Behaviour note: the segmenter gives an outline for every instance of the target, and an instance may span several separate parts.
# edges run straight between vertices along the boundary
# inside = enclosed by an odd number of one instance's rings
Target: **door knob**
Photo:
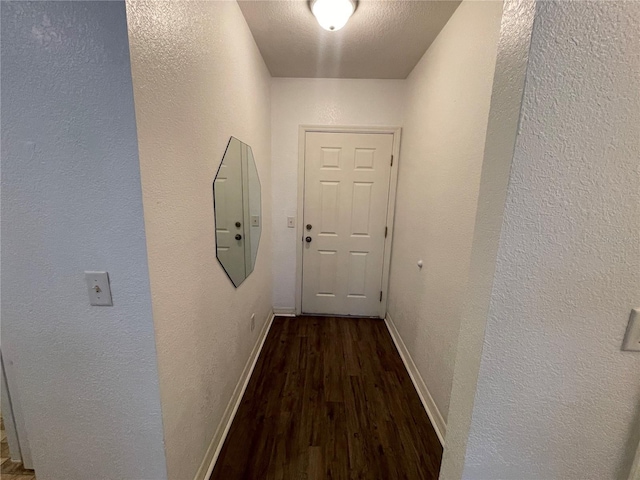
[[[312,225],[311,224],[307,224],[306,227],[306,228],[309,232],[312,228]]]
[[[309,243],[313,240],[312,239],[310,236],[307,236],[305,239],[306,242]]]
[[[236,234],[235,237],[236,240],[240,240],[242,239],[242,235],[238,234]]]

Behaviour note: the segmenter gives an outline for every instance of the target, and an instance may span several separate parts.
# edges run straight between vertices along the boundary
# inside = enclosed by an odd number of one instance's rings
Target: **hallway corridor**
[[[292,318],[276,317],[274,321],[210,480],[253,478],[268,479],[436,479],[439,471],[442,448],[383,321],[373,319],[305,317]]]

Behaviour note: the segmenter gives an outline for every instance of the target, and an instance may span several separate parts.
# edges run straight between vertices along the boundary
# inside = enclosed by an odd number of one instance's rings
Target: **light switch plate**
[[[290,216],[288,217],[287,218],[287,227],[290,228],[295,228],[295,217],[291,216]]]
[[[622,350],[627,351],[636,351],[640,352],[640,307],[632,310],[630,317],[629,322],[626,333],[623,343]]]
[[[252,215],[251,218],[251,226],[254,227],[259,227],[260,225],[260,219],[259,215]]]
[[[108,273],[99,271],[85,271],[85,278],[88,290],[90,305],[97,306],[113,306],[109,282]]]

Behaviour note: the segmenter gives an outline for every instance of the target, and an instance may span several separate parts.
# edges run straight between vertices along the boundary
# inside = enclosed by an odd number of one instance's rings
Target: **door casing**
[[[302,315],[302,289],[303,241],[304,231],[303,226],[304,204],[305,164],[305,145],[306,133],[311,132],[382,134],[393,134],[392,154],[394,159],[391,168],[389,187],[389,197],[386,214],[388,231],[384,244],[383,271],[382,276],[382,298],[379,309],[379,318],[385,318],[387,306],[389,277],[395,208],[398,174],[401,133],[401,127],[393,126],[334,126],[300,125],[298,136],[299,140],[298,153],[298,180],[296,230],[296,284],[295,311],[296,315]]]

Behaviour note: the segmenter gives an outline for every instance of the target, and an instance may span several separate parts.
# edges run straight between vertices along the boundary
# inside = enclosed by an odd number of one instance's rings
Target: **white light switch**
[[[107,272],[91,271],[85,271],[85,278],[88,290],[90,305],[97,306],[113,306],[110,288],[108,274]]]
[[[259,227],[260,225],[260,219],[259,215],[252,215],[251,218],[251,226],[254,227]]]
[[[622,350],[629,351],[640,351],[640,309],[637,308],[632,310],[630,317],[628,326],[625,337],[623,343]]]
[[[287,227],[290,228],[295,228],[295,217],[291,216],[290,216],[288,217],[287,218]]]

